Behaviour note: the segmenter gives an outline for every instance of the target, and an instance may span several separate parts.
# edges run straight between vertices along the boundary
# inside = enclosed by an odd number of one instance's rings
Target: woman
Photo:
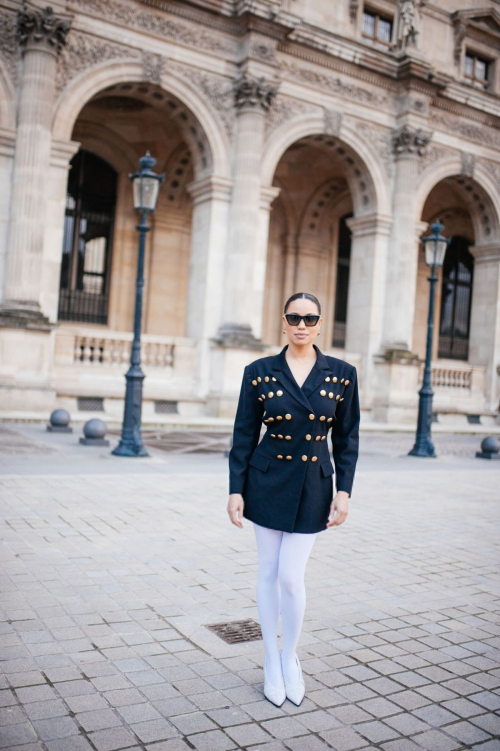
[[[265,650],[264,671],[264,695],[279,707],[287,698],[299,706],[306,691],[296,651],[305,611],[304,570],[318,532],[342,524],[346,518],[358,454],[359,404],[356,368],[344,361],[324,355],[314,343],[322,328],[320,302],[309,293],[298,293],[289,298],[284,308],[283,323],[289,342],[278,355],[258,359],[245,367],[234,427],[232,447],[229,456],[229,494],[228,513],[232,523],[241,528],[243,516],[253,522],[259,559],[257,603]],[[280,656],[278,645],[278,623],[280,611],[282,616],[283,648]],[[330,427],[335,471],[332,465],[326,439]],[[259,444],[262,421],[268,429]],[[336,475],[336,493],[332,501],[334,471]]]

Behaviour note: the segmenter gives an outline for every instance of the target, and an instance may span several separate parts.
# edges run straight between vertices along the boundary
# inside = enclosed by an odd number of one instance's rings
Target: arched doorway
[[[377,203],[372,179],[365,165],[356,152],[340,139],[319,134],[301,138],[286,149],[276,167],[273,184],[280,192],[271,209],[264,304],[263,338],[266,343],[278,344],[282,342],[280,321],[285,300],[296,291],[307,291],[316,295],[322,304],[322,347],[344,349],[348,327],[352,229],[349,225],[353,218],[372,214]]]
[[[457,235],[452,237],[445,256],[442,273],[441,296],[438,342],[438,357],[454,359],[467,361],[468,357],[474,262],[474,258],[469,251],[470,241],[465,237]]]

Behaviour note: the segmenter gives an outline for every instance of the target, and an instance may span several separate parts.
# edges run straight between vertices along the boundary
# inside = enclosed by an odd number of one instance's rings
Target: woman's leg
[[[257,603],[266,656],[266,671],[268,678],[272,684],[277,685],[281,682],[281,673],[280,656],[278,644],[278,628],[280,597],[278,581],[278,574],[280,555],[280,548],[284,532],[263,527],[254,523],[254,527],[257,546],[259,570],[257,584]]]
[[[304,577],[307,562],[316,538],[316,534],[286,533],[284,531],[280,549],[278,576],[281,593],[281,607],[283,642],[282,656],[283,674],[287,681],[294,682],[299,677],[295,661],[295,654],[301,631],[304,616],[306,601],[306,595]]]

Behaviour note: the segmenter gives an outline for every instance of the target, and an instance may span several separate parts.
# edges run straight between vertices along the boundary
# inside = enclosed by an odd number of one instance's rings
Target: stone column
[[[233,185],[228,236],[222,317],[218,335],[221,341],[241,344],[254,343],[261,332],[252,331],[252,315],[262,296],[262,269],[255,270],[255,256],[258,242],[262,248],[262,223],[259,219],[261,197],[260,168],[264,131],[265,117],[277,89],[262,78],[256,80],[242,74],[235,83],[236,125],[233,162]]]
[[[55,89],[55,80],[58,55],[64,45],[72,21],[54,15],[51,7],[43,9],[23,5],[18,14],[18,39],[22,52],[22,71],[19,90],[18,114],[11,196],[6,271],[4,287],[4,298],[0,313],[3,325],[37,325],[46,322],[40,306],[43,249],[47,201],[47,183],[50,163],[51,141],[51,127]]]
[[[418,173],[418,164],[431,138],[431,134],[404,125],[393,133],[393,148],[396,158],[396,172],[393,196],[393,223],[389,246],[385,299],[386,299],[382,344],[383,350],[409,352],[412,348],[413,323],[415,304],[416,281],[418,264],[418,242],[414,230],[416,221],[414,196]]]
[[[474,267],[469,345],[469,362],[473,365],[485,367],[484,395],[486,409],[497,412],[499,406],[500,392],[500,244],[475,246],[468,248],[475,258]]]
[[[197,340],[199,349],[196,364],[196,395],[204,399],[210,389],[210,339],[215,336],[222,315],[224,270],[228,220],[231,191],[231,182],[227,178],[209,176],[190,183],[187,188],[193,200],[189,281],[186,320],[186,335]]]
[[[373,383],[374,354],[379,350],[384,307],[384,284],[386,272],[388,238],[391,227],[391,218],[377,214],[370,214],[348,219],[347,223],[352,233],[345,349],[347,359],[351,353],[360,357],[359,375],[362,405],[371,405],[374,390]]]

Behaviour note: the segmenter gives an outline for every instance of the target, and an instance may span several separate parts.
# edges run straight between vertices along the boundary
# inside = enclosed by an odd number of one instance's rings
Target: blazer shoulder
[[[349,372],[354,374],[356,371],[356,367],[352,364],[342,359],[327,355],[325,355],[328,363],[332,369],[340,369],[344,374]]]
[[[270,368],[274,363],[275,359],[275,355],[271,355],[255,359],[246,366],[250,372],[259,372],[263,369],[265,370]]]

